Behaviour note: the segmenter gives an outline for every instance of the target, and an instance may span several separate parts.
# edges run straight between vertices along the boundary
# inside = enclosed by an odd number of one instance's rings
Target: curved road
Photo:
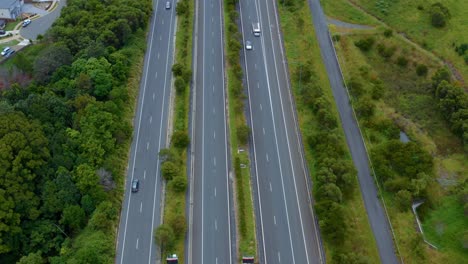
[[[381,262],[385,264],[390,264],[399,263],[395,253],[392,234],[384,209],[378,197],[375,183],[370,170],[366,149],[358,125],[354,116],[353,111],[346,89],[343,84],[343,80],[332,42],[329,36],[326,18],[321,7],[319,0],[309,0],[309,4],[312,14],[312,20],[321,51],[322,58],[326,68],[343,127],[350,152],[355,166],[358,172],[358,176],[360,187],[370,224],[376,241],[380,256]]]
[[[38,35],[44,35],[46,32],[60,15],[62,9],[66,4],[66,0],[59,0],[58,5],[53,11],[45,15],[33,20],[31,24],[24,28],[20,28],[20,34],[23,38],[28,39],[35,40]]]
[[[150,31],[147,38],[148,42],[139,95],[137,113],[135,117],[135,128],[128,168],[128,174],[126,184],[124,201],[122,205],[115,263],[123,264],[144,263],[156,263],[159,258],[160,252],[154,241],[153,232],[161,223],[161,186],[162,182],[158,157],[158,152],[168,144],[167,136],[169,103],[172,79],[173,50],[175,26],[175,8],[165,9],[166,1],[157,0],[152,2],[154,11],[150,24]],[[131,183],[133,179],[139,179],[140,185],[140,191],[135,193],[131,193]],[[168,0],[173,3],[175,7],[175,0]]]
[[[243,55],[246,83],[248,91],[250,123],[252,134],[252,141],[250,145],[253,158],[252,169],[259,248],[258,254],[260,263],[277,263],[300,264],[325,263],[317,226],[312,209],[308,175],[304,164],[297,125],[295,121],[294,111],[287,70],[284,57],[275,1],[267,0],[253,0],[251,1],[240,1],[241,26],[244,41],[251,41],[254,50],[244,50]],[[259,37],[252,35],[252,24],[260,22],[261,33]]]

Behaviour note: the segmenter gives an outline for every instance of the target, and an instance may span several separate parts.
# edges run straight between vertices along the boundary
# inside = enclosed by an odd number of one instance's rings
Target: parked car
[[[25,27],[28,26],[31,22],[31,20],[29,19],[27,19],[23,21],[23,25],[21,26]]]
[[[11,48],[9,47],[5,47],[1,53],[0,53],[3,57],[4,56],[8,53],[6,52],[9,52]]]
[[[15,50],[14,49],[10,49],[5,55],[5,57],[9,57],[15,53]]]
[[[6,33],[6,31],[2,29],[0,29],[0,35],[5,35]]]

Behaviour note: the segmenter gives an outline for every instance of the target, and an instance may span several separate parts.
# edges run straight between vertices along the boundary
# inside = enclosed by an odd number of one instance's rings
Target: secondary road
[[[41,16],[38,18],[33,20],[31,24],[24,28],[20,28],[20,34],[23,38],[35,40],[38,35],[44,35],[51,26],[60,15],[62,8],[67,5],[67,0],[61,0],[57,2],[57,7],[49,13]]]
[[[160,224],[161,216],[161,186],[160,163],[157,156],[161,148],[165,148],[167,143],[168,117],[172,74],[171,69],[173,62],[173,50],[175,26],[175,8],[165,9],[166,1],[158,0],[153,2],[154,11],[150,24],[150,31],[147,38],[148,43],[140,89],[137,111],[134,123],[135,130],[132,144],[131,155],[129,160],[124,202],[121,214],[117,246],[116,263],[155,263],[160,256],[160,250],[155,244],[153,232]],[[137,178],[140,182],[140,191],[135,193],[131,193],[131,181]],[[169,0],[174,8],[176,0]]]
[[[201,264],[227,264],[236,263],[235,239],[232,239],[235,228],[233,220],[231,190],[228,157],[226,105],[224,69],[223,26],[223,18],[222,1],[206,0],[197,0],[196,5],[194,64],[194,104],[195,102],[192,141],[193,153],[192,198],[193,204],[189,228],[189,236],[188,263]]]
[[[253,43],[253,50],[244,50],[245,69],[249,101],[250,124],[252,133],[251,151],[253,152],[252,173],[254,180],[254,192],[259,245],[259,252],[260,263],[284,263],[293,264],[324,263],[323,255],[317,226],[312,209],[308,175],[305,168],[295,115],[283,50],[275,1],[265,0],[240,1],[241,24],[244,42],[248,40]],[[252,24],[260,22],[261,32],[259,37],[252,35]]]
[[[394,248],[390,226],[383,208],[378,197],[375,183],[370,171],[369,166],[368,158],[363,140],[351,106],[349,102],[349,97],[343,84],[343,80],[337,59],[335,55],[333,45],[330,39],[326,19],[322,9],[319,0],[309,0],[309,6],[311,10],[316,34],[321,51],[322,58],[326,68],[335,99],[340,115],[347,142],[351,153],[354,164],[358,172],[358,177],[363,198],[370,224],[374,234],[382,263],[398,263]]]

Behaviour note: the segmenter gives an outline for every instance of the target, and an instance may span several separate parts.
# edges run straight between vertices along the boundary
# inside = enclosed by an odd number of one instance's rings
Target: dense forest
[[[1,92],[0,103],[0,263],[113,263],[116,229],[123,191],[124,172],[130,139],[132,134],[131,119],[135,99],[128,87],[131,77],[136,73],[129,71],[140,63],[145,47],[145,33],[152,10],[151,0],[68,0],[68,6],[63,9],[61,16],[42,39],[12,59],[15,72],[22,71],[25,75],[33,77],[27,85],[13,84]]]

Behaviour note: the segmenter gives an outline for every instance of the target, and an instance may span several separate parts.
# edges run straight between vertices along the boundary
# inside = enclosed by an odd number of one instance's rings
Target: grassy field
[[[237,76],[234,68],[237,66],[240,70],[240,60],[238,47],[227,45],[225,53],[228,54],[227,66],[228,94],[229,128],[230,138],[231,156],[235,178],[236,216],[239,256],[256,256],[256,233],[250,175],[250,158],[247,144],[240,142],[237,135],[239,130],[246,126],[247,123],[244,111],[244,105],[245,95],[243,91],[242,79]],[[233,6],[228,5],[228,1],[224,1],[225,37],[226,44],[230,38],[235,38],[236,33],[229,30],[230,25],[236,22],[231,20],[228,14],[235,11]],[[235,26],[230,29],[238,32],[237,26]],[[244,149],[239,153],[238,149]]]
[[[342,35],[336,46],[346,81],[352,78],[359,79],[363,85],[363,90],[371,90],[377,80],[381,81],[384,89],[383,97],[379,100],[374,100],[376,107],[375,120],[381,118],[390,119],[414,141],[418,143],[432,155],[435,164],[434,168],[436,176],[428,189],[430,206],[423,206],[421,213],[424,227],[427,232],[427,238],[430,242],[441,246],[440,250],[433,250],[423,243],[416,229],[414,217],[410,211],[401,211],[396,208],[395,196],[389,193],[383,193],[402,256],[406,263],[461,263],[468,255],[468,251],[462,249],[461,244],[453,241],[460,241],[462,233],[466,231],[467,219],[463,215],[463,209],[450,190],[454,185],[464,181],[468,176],[468,156],[464,153],[460,140],[450,132],[448,125],[438,109],[437,102],[430,92],[431,81],[430,77],[435,70],[440,67],[438,63],[397,37],[384,37],[381,29],[376,29],[373,33],[375,44],[369,51],[364,52],[357,48],[354,43],[369,36],[361,34],[357,31],[353,34]],[[371,127],[372,121],[368,122],[360,119],[368,147],[372,148],[389,139],[380,135]],[[375,47],[379,45],[394,49],[393,55],[386,58]],[[417,65],[425,65],[429,68],[427,74],[421,76],[417,74]],[[447,224],[446,232],[438,234],[435,230],[439,223]],[[399,58],[405,58],[408,63],[404,66],[398,65]],[[456,233],[459,239],[453,239]]]
[[[311,69],[317,76],[319,86],[324,90],[325,95],[330,102],[334,102],[332,93],[324,65],[322,64],[322,60],[312,24],[311,16],[306,2],[300,1],[296,10],[292,12],[279,4],[281,26],[284,38],[286,54],[288,60],[290,76],[298,76],[299,71],[301,71],[300,65],[305,64],[308,57],[314,62]],[[331,243],[325,243],[325,249],[328,262],[333,263],[331,256],[338,250],[349,253],[356,253],[366,257],[364,259],[370,263],[379,263],[379,257],[374,238],[368,222],[367,216],[359,189],[359,186],[353,194],[345,199],[343,206],[345,209],[345,220],[349,226],[344,243],[340,247]],[[300,129],[304,139],[317,132],[320,125],[317,121],[315,114],[311,111],[309,106],[304,104],[300,99],[300,92],[301,86],[300,79],[295,78],[291,78],[293,93],[296,100]],[[314,151],[308,143],[304,145],[306,158],[313,182],[316,180],[316,170],[315,166],[316,162]],[[338,131],[342,136],[341,144],[347,149],[342,130]],[[337,111],[334,103],[330,107],[335,116],[337,116]],[[357,178],[354,178],[354,184],[358,187]],[[344,158],[350,160],[349,154]],[[314,191],[316,191],[316,187],[314,184]],[[299,22],[303,26],[298,26]]]
[[[457,54],[454,49],[453,44],[458,45],[464,43],[468,43],[468,32],[466,29],[468,25],[468,1],[450,0],[439,1],[435,0],[402,0],[398,1],[382,0],[377,1],[373,0],[348,0],[356,3],[367,11],[381,19],[398,32],[402,32],[409,38],[454,65],[463,77],[465,81],[465,86],[468,81],[468,68],[462,57]],[[429,11],[431,5],[436,2],[441,2],[448,8],[452,18],[444,28],[436,28],[431,25]]]
[[[379,25],[378,21],[372,17],[364,13],[357,9],[347,0],[320,0],[321,4],[327,16],[333,18],[337,19],[341,21],[350,23],[368,25]]]

